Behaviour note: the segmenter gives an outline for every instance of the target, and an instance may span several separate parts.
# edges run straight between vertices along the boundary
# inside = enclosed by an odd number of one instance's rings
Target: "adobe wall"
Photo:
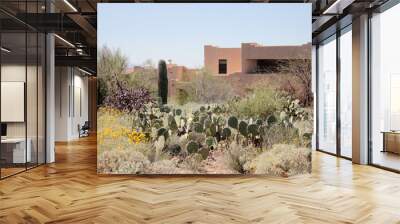
[[[204,64],[205,68],[213,74],[218,76],[218,65],[219,59],[226,59],[227,61],[227,75],[238,72],[242,72],[241,53],[241,49],[239,48],[220,48],[213,46],[209,45],[205,45],[204,48]]]

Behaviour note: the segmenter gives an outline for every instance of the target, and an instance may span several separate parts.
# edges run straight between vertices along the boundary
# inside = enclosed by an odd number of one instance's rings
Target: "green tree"
[[[158,82],[158,91],[161,103],[163,104],[167,104],[168,90],[168,76],[166,63],[164,60],[160,60],[158,66],[159,79]]]
[[[114,89],[116,86],[118,78],[126,69],[128,64],[128,60],[126,56],[121,53],[120,49],[115,50],[111,49],[104,45],[99,51],[98,58],[98,78],[104,80],[107,85],[107,89]]]

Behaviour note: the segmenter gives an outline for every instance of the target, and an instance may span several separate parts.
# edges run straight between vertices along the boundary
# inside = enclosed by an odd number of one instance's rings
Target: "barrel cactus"
[[[237,117],[231,116],[230,118],[229,116],[228,123],[229,127],[236,129],[238,129],[238,121]]]
[[[197,142],[193,141],[189,141],[187,144],[186,148],[188,152],[188,153],[193,154],[191,153],[195,153],[197,152],[199,148],[199,144]]]

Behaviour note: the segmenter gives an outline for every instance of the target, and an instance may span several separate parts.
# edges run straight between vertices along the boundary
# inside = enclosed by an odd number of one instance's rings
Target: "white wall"
[[[56,129],[55,136],[55,141],[67,141],[79,138],[78,125],[83,125],[88,119],[88,78],[75,68],[67,67],[56,67],[56,76],[55,107],[55,125]]]

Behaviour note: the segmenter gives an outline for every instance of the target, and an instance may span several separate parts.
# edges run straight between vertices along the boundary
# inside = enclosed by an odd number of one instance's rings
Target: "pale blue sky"
[[[156,63],[161,59],[166,60],[170,59],[175,63],[191,67],[203,67],[203,46],[208,44],[223,47],[240,47],[241,42],[254,42],[265,45],[296,45],[311,42],[311,4],[270,4],[258,3],[224,4],[158,4],[100,3],[98,7],[98,46],[107,46],[114,49],[119,48],[129,59],[130,65],[139,65],[149,58]]]

